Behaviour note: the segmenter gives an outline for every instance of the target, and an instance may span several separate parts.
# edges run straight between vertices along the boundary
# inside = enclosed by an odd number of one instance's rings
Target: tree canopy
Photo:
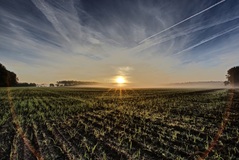
[[[8,71],[0,62],[0,87],[7,87],[16,86],[17,84],[18,79],[16,74],[14,72]]]
[[[231,68],[227,71],[227,75],[226,76],[229,82],[232,86],[239,86],[239,66],[236,66]]]

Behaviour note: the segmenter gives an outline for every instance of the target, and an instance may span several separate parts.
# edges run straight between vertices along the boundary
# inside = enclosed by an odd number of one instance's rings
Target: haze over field
[[[144,0],[118,1],[104,0],[100,1],[94,0],[11,0],[0,0],[0,63],[4,64],[8,69],[16,73],[21,81],[41,83],[48,83],[66,79],[110,83],[114,82],[116,76],[123,76],[126,82],[132,86],[145,87],[159,86],[166,83],[201,81],[224,81],[227,69],[239,64],[239,0],[192,0],[173,0],[169,1],[158,0],[142,1]]]

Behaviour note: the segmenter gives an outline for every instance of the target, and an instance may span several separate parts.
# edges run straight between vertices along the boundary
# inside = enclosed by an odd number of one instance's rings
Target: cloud
[[[203,3],[199,0],[189,3],[185,1],[147,1],[136,0],[130,1],[91,1],[85,0],[79,1],[73,0],[61,1],[39,0],[21,0],[13,2],[5,0],[0,7],[0,60],[13,66],[11,70],[16,70],[23,76],[36,81],[55,81],[67,77],[75,79],[93,80],[97,81],[111,78],[116,75],[121,75],[128,76],[132,81],[140,81],[141,84],[146,83],[146,78],[149,84],[153,82],[156,84],[166,80],[176,81],[175,72],[185,74],[185,70],[178,69],[185,66],[189,68],[196,63],[203,73],[204,68],[200,67],[215,59],[219,60],[222,54],[229,55],[233,50],[229,48],[223,53],[219,51],[223,50],[223,45],[229,45],[229,41],[224,41],[223,35],[230,37],[230,43],[234,44],[239,40],[238,36],[235,32],[238,25],[238,5],[231,5],[231,0],[214,2],[208,1]],[[223,65],[213,63],[222,70]],[[26,68],[20,70],[16,67],[20,65]],[[39,73],[45,73],[46,77],[39,76]],[[214,66],[207,65],[209,68]]]
[[[121,76],[126,76],[130,74],[130,72],[134,69],[132,67],[126,66],[125,67],[121,67],[117,68],[117,74]]]

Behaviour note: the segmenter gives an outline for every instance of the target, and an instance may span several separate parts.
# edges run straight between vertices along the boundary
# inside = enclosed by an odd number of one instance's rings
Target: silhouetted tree
[[[229,82],[232,86],[239,86],[239,66],[235,66],[237,67],[234,67],[230,69],[227,71],[227,75],[226,76]]]
[[[48,86],[53,87],[54,87],[54,83],[53,85],[52,83]]]
[[[3,66],[0,62],[0,87],[5,87],[16,86],[17,84],[18,79],[15,73],[7,70],[5,67],[6,66]]]
[[[224,85],[226,86],[230,84],[230,82],[228,81],[224,81]]]

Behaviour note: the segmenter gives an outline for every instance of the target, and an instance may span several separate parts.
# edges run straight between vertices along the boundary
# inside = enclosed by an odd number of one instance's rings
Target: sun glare
[[[116,83],[120,84],[124,84],[126,81],[124,77],[120,76],[118,76],[115,81],[116,81]]]

